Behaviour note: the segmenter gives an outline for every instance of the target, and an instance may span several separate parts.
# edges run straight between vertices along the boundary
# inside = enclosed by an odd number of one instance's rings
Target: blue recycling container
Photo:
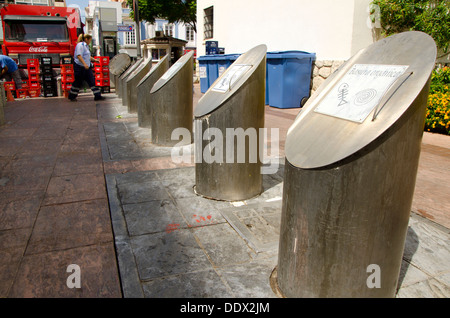
[[[207,41],[205,42],[206,48],[206,53],[207,55],[211,55],[218,54],[219,52],[218,41]]]
[[[218,77],[241,55],[239,54],[217,54],[213,55],[207,55],[198,57],[199,64],[200,84],[201,93],[205,93]]]
[[[298,108],[303,106],[310,94],[310,89],[312,70],[312,64],[315,59],[315,53],[311,53],[300,51],[282,51],[278,52],[267,52],[266,83],[266,104],[279,108]]]

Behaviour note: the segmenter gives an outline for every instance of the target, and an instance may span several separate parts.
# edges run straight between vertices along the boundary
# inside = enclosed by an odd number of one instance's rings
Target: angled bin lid
[[[322,84],[317,92],[307,102],[289,129],[287,135],[285,147],[286,158],[294,166],[305,169],[322,167],[333,164],[357,152],[380,136],[402,116],[425,86],[435,65],[436,45],[431,37],[422,32],[410,31],[391,36],[375,43],[360,51],[344,64]]]
[[[149,72],[144,76],[138,84],[137,86],[139,87],[142,84],[158,69],[158,67],[164,63],[166,63],[167,58],[168,60],[168,56],[167,54],[162,58],[161,58],[159,62],[151,68]]]
[[[184,65],[193,57],[194,53],[194,51],[190,51],[177,60],[164,74],[154,85],[150,93],[154,93],[162,87],[173,78]]]
[[[120,75],[128,68],[131,63],[131,59],[129,55],[125,53],[119,53],[112,58],[109,65],[110,71],[113,75]]]
[[[142,63],[144,59],[142,58],[138,60],[126,70],[125,71],[122,75],[120,75],[119,79],[123,80],[127,78],[134,70],[138,68],[141,63]]]
[[[218,108],[236,92],[254,72],[266,56],[267,47],[263,44],[255,47],[238,57],[234,63],[230,65],[227,69],[211,86],[199,101],[194,111],[194,117],[201,117],[206,115]]]
[[[149,58],[148,59],[144,61],[133,71],[130,74],[126,79],[126,81],[127,83],[131,81],[137,75],[147,66],[150,64],[151,67],[152,63],[152,59],[150,58]]]

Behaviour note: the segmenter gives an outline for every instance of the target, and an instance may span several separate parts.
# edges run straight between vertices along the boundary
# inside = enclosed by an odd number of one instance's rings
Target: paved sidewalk
[[[98,133],[96,105],[92,96],[85,95],[76,103],[60,98],[40,98],[8,102],[5,109],[6,125],[0,128],[0,282],[0,297],[122,297],[116,258]],[[66,270],[71,263],[81,267],[82,289],[67,288],[66,281],[70,274]]]
[[[280,158],[278,174],[264,176],[264,193],[257,198],[234,204],[204,199],[192,193],[195,180],[193,164],[175,164],[170,157],[171,148],[156,147],[149,142],[150,131],[138,127],[136,114],[129,114],[115,94],[106,94],[107,100],[96,104],[90,94],[81,94],[78,103],[72,103],[60,98],[32,99],[8,103],[5,112],[7,124],[0,129],[0,297],[277,297],[270,288],[269,277],[277,261],[277,256],[284,160]],[[400,278],[398,297],[450,297],[450,199],[447,178],[450,167],[450,137],[425,133],[423,143],[415,194]],[[299,109],[280,110],[266,106],[266,127],[280,127],[280,156],[284,155],[285,135]],[[68,264],[79,264],[82,276],[82,289],[69,289],[66,284]],[[197,84],[194,96],[194,106],[201,95]]]

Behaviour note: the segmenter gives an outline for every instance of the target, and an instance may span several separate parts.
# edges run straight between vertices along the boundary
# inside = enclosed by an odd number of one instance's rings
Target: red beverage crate
[[[22,89],[28,89],[29,87],[28,81],[24,81],[23,83],[22,81]]]
[[[73,66],[71,65],[61,65],[61,74],[74,74]]]
[[[109,68],[108,66],[104,66],[94,65],[94,71],[99,73],[104,72],[108,72],[109,74]]]
[[[39,67],[37,66],[28,66],[27,68],[29,76],[30,74],[34,75],[39,74]]]
[[[65,83],[69,82],[73,82],[74,80],[74,75],[72,74],[61,74],[61,82]]]
[[[39,97],[40,95],[41,90],[39,89],[30,89],[28,90],[30,97],[35,98],[35,97]]]
[[[100,86],[98,87],[106,86],[110,86],[109,83],[109,79],[96,79],[95,82],[95,86]]]
[[[62,89],[65,90],[70,90],[72,86],[72,83],[62,83],[61,86],[62,84]]]
[[[99,60],[99,63],[96,62],[95,64],[97,64],[101,66],[109,65],[109,57],[107,56],[95,56],[97,57],[93,57],[98,60]]]
[[[28,86],[30,88],[40,88],[40,82],[38,81],[29,81]]]
[[[29,74],[28,79],[30,81],[39,81],[39,79],[40,79],[38,74]]]
[[[39,67],[39,59],[27,59],[27,65],[30,66]]]
[[[4,86],[6,90],[7,89],[11,90],[11,91],[16,89],[15,83],[14,81],[10,81],[8,82],[4,82]]]
[[[17,97],[19,98],[23,98],[27,96],[28,96],[28,89],[20,89],[16,90]]]
[[[96,72],[95,75],[95,79],[108,79],[110,78],[109,73],[110,72]]]

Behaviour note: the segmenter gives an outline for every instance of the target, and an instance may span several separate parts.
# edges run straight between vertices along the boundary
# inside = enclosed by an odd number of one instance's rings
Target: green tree
[[[154,23],[156,18],[166,19],[170,23],[181,22],[192,26],[195,32],[197,31],[196,26],[196,0],[138,0],[139,16],[139,20]],[[131,8],[130,17],[134,19],[133,0],[127,0],[129,7]]]
[[[449,51],[450,35],[450,0],[374,0],[372,4],[379,7],[380,20],[383,33],[387,36],[397,33],[411,30],[424,32],[430,35],[435,41],[437,46],[445,53]],[[372,16],[377,12],[374,7],[371,12]]]

